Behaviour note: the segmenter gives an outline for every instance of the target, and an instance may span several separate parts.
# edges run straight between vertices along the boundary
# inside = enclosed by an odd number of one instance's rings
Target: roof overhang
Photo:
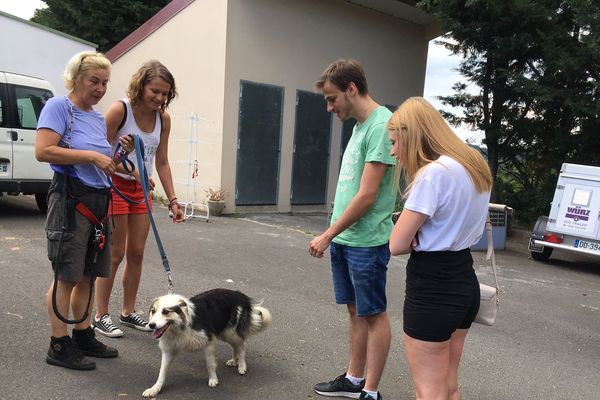
[[[345,0],[345,1],[395,17],[408,21],[421,26],[425,27],[426,38],[430,40],[444,34],[440,21],[435,17],[416,7],[417,1],[405,0]]]
[[[143,24],[104,54],[112,62],[116,61],[116,60],[136,45],[153,32],[158,29],[173,17],[194,1],[195,0],[173,0]]]
[[[444,33],[438,20],[431,15],[416,7],[416,1],[404,0],[345,0],[346,2],[382,13],[419,25],[425,27],[425,39],[430,40]],[[173,0],[137,29],[125,38],[106,53],[107,57],[112,63],[173,17],[193,2],[195,0]]]

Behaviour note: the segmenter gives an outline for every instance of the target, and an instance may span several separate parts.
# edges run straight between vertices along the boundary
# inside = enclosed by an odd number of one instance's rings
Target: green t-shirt
[[[353,198],[359,192],[361,177],[366,162],[378,162],[390,165],[385,174],[379,187],[375,202],[361,218],[332,240],[336,243],[356,247],[370,247],[382,245],[388,242],[393,226],[391,215],[395,206],[396,194],[393,183],[396,161],[394,157],[390,155],[391,145],[387,132],[387,123],[392,113],[386,108],[381,106],[370,114],[368,118],[361,124],[356,124],[344,153],[334,201],[334,207],[331,224],[333,224],[344,212]]]

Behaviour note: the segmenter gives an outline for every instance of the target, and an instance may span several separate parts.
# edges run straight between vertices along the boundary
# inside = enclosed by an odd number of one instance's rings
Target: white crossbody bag
[[[497,278],[496,269],[492,230],[492,225],[489,217],[485,225],[486,234],[488,246],[486,257],[486,260],[491,260],[494,279],[495,283],[495,287],[483,284],[480,283],[480,305],[479,310],[474,322],[484,325],[491,326],[495,323],[499,301],[498,295],[500,291]]]

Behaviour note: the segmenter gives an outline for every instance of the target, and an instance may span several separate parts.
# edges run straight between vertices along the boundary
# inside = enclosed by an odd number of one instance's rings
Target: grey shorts
[[[95,225],[74,209],[75,203],[73,199],[65,199],[65,192],[63,188],[65,177],[56,173],[49,190],[46,226],[48,257],[52,264],[53,271],[58,269],[58,279],[71,282],[80,282],[84,274],[99,277],[110,277],[111,269],[111,247],[110,230],[108,226],[109,220],[105,218],[104,223],[105,246],[103,251],[97,254],[92,243],[95,235]],[[106,208],[109,197],[103,193],[94,194],[87,193],[86,198],[96,203],[98,209]]]

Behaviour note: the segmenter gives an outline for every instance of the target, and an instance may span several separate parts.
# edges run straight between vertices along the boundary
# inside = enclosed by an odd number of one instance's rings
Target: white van
[[[539,217],[535,225],[529,241],[529,249],[534,260],[546,261],[555,249],[600,256],[600,167],[563,163],[560,172],[549,215]]]
[[[54,90],[51,84],[43,79],[12,73],[0,71],[0,195],[34,194],[38,206],[43,213],[47,210],[46,194],[53,175],[48,163],[38,162],[35,157],[35,137],[38,118],[43,107],[48,99],[54,96]]]

